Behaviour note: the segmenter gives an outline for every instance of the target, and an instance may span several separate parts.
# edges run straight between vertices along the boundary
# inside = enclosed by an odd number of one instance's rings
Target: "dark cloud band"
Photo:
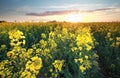
[[[26,15],[37,16],[43,16],[56,15],[60,15],[72,13],[76,12],[80,12],[77,10],[65,10],[63,11],[48,11],[41,13],[26,13]]]
[[[41,13],[26,13],[26,15],[33,16],[45,16],[58,15],[68,14],[73,13],[87,13],[99,11],[102,11],[113,10],[117,8],[101,8],[101,9],[87,10],[82,11],[80,10],[71,10],[57,11],[48,11]]]

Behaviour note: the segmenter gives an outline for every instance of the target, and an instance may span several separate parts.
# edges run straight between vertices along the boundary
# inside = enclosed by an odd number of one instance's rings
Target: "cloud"
[[[99,7],[103,5],[101,4],[65,4],[61,5],[57,6],[59,5],[53,5],[45,8],[49,8],[60,9],[78,9],[82,8],[80,9],[85,8],[83,9],[88,8]]]
[[[61,15],[66,14],[79,12],[79,10],[66,10],[62,11],[48,11],[41,13],[26,13],[26,15],[35,16],[44,16],[57,15]]]
[[[33,16],[45,16],[58,15],[68,14],[75,13],[88,13],[102,11],[102,12],[109,11],[113,11],[113,12],[118,8],[100,8],[100,9],[86,10],[69,10],[55,11],[48,11],[41,13],[31,13],[33,12],[29,13],[26,13],[26,15]],[[120,12],[120,11],[117,11],[117,13]]]
[[[113,10],[117,8],[99,8],[101,9],[89,10],[85,12],[93,12],[100,11],[104,11]]]
[[[108,8],[103,8],[91,10],[88,10],[88,12],[92,12],[101,11],[103,12],[108,11],[112,11],[113,12],[118,11],[120,8],[112,7]],[[120,12],[120,11],[119,11],[119,12]]]

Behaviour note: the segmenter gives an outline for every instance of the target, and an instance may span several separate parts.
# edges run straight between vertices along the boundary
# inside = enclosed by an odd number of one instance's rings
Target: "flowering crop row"
[[[0,57],[0,77],[3,78],[56,78],[88,78],[115,77],[119,77],[119,70],[118,66],[120,66],[120,64],[116,61],[120,60],[119,54],[120,56],[120,31],[119,33],[120,28],[119,23],[93,23],[83,24],[77,23],[79,24],[65,23],[1,23],[0,26]],[[7,27],[10,26],[7,30],[5,28]]]

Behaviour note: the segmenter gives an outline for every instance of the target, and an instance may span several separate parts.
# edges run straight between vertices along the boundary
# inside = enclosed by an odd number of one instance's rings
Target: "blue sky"
[[[0,20],[13,21],[34,21],[49,21],[53,20],[62,21],[79,22],[90,22],[112,21],[120,21],[120,0],[0,0]]]

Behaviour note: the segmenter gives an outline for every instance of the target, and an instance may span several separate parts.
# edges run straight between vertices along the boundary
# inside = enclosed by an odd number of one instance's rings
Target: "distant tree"
[[[52,21],[47,21],[49,22],[53,22],[53,23],[58,21],[54,20]]]
[[[6,22],[8,21],[0,20],[0,23]]]

